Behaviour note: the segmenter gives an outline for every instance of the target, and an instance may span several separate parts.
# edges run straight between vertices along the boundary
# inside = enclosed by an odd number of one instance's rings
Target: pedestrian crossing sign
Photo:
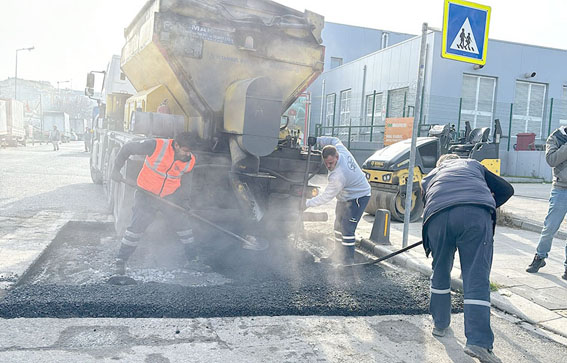
[[[491,7],[462,0],[445,0],[444,13],[442,43],[442,57],[465,62],[482,65],[486,64],[486,54],[488,42],[488,35]]]

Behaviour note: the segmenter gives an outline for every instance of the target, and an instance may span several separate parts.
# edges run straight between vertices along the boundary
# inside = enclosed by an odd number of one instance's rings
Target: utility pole
[[[34,49],[34,46],[31,46],[33,47],[16,49],[15,68],[14,88],[15,92],[14,95],[14,99],[17,100],[17,75],[18,57],[18,52],[24,50],[30,51]]]
[[[423,82],[425,65],[425,61],[428,25],[427,23],[423,23],[422,28],[422,32],[419,62],[415,105],[411,144],[408,177],[406,183],[406,191],[403,236],[402,248],[408,246],[408,237],[412,202],[413,190],[413,182],[415,162],[416,152],[416,144],[418,133],[418,122],[421,116],[420,112],[421,110],[422,92],[420,92]]]

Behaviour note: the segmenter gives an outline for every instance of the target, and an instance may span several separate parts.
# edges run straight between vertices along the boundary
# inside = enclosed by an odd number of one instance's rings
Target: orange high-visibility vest
[[[146,157],[141,171],[138,176],[137,182],[138,186],[145,190],[162,197],[172,194],[180,187],[183,174],[189,173],[195,165],[195,156],[192,154],[191,161],[185,162],[175,159],[175,152],[173,146],[173,140],[169,139],[156,139],[156,147],[152,155]]]

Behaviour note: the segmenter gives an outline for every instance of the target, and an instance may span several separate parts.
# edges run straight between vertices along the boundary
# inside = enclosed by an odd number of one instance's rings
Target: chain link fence
[[[552,98],[513,103],[484,101],[479,97],[474,100],[461,98],[424,94],[419,123],[420,136],[426,136],[430,126],[437,124],[448,124],[454,126],[458,136],[464,136],[466,123],[469,122],[471,128],[489,127],[493,133],[494,119],[499,119],[502,129],[502,142],[507,150],[513,150],[518,134],[534,134],[533,149],[540,149],[544,147],[545,141],[551,132],[561,125],[567,125],[567,99]],[[366,149],[369,143],[375,145],[374,150],[382,146],[386,118],[399,117],[411,117],[415,116],[414,97],[410,97],[408,90],[403,88],[390,92],[367,94],[364,98],[353,96],[350,90],[324,96],[312,96],[314,106],[311,112],[311,123],[316,126],[309,133],[318,136],[325,135],[339,137],[347,147],[356,149],[358,144],[364,144]]]

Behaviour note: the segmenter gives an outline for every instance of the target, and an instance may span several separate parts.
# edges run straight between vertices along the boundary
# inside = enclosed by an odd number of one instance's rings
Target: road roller
[[[500,175],[499,143],[502,132],[498,119],[494,121],[494,132],[490,140],[490,128],[467,128],[462,138],[456,139],[451,137],[452,131],[449,125],[432,125],[426,137],[418,137],[416,143],[416,155],[413,179],[411,206],[406,206],[406,194],[409,170],[409,156],[411,145],[411,139],[402,140],[377,151],[363,163],[362,168],[372,188],[372,194],[365,212],[374,215],[377,209],[385,209],[390,211],[392,220],[403,221],[405,213],[409,210],[411,222],[416,221],[421,217],[424,207],[421,193],[420,182],[436,165],[437,161],[442,154],[450,153],[458,155],[462,158],[469,158],[477,160],[495,174]]]

